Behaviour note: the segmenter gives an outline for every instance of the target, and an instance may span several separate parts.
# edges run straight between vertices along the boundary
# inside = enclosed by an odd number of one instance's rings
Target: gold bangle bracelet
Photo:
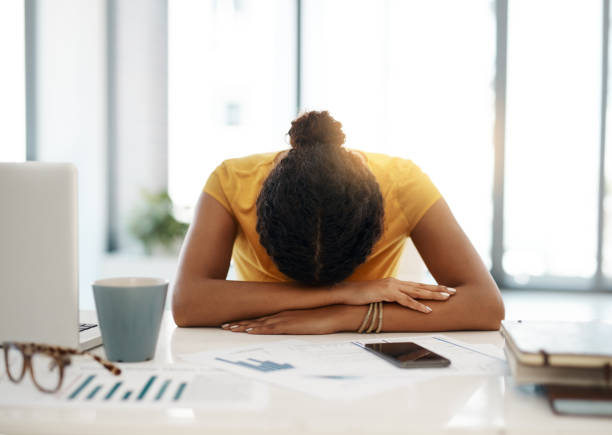
[[[375,332],[378,333],[380,333],[382,329],[383,319],[383,302],[379,302],[379,311],[378,324],[377,328]]]
[[[370,333],[374,331],[376,328],[376,326],[378,318],[377,314],[378,310],[378,303],[373,303],[373,309],[372,320],[370,325],[366,332],[366,333]]]
[[[370,317],[372,310],[372,305],[374,304],[369,304],[369,308],[357,332],[359,333],[363,333],[364,329],[365,329]]]

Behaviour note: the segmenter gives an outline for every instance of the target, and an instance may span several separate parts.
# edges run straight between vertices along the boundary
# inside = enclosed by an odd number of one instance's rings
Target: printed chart
[[[152,366],[121,364],[122,374],[116,376],[90,365],[68,368],[61,389],[55,394],[42,393],[38,391],[27,374],[24,380],[17,384],[10,381],[5,374],[4,367],[0,363],[0,406],[30,405],[58,407],[130,408],[137,407],[230,409],[260,409],[266,405],[269,393],[266,385],[229,374],[220,370],[179,365],[163,366]]]
[[[118,380],[94,374],[86,376],[82,375],[73,380],[71,387],[64,399],[71,401],[108,401],[165,402],[170,401],[179,402],[188,386],[190,381],[167,377],[162,374],[148,376],[145,381],[142,375],[133,376],[128,379]]]

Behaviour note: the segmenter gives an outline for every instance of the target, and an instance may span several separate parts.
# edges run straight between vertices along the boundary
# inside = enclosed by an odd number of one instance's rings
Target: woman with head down
[[[253,155],[224,161],[210,176],[198,202],[194,219],[183,246],[173,299],[173,315],[178,326],[219,326],[230,331],[254,334],[324,334],[345,331],[390,332],[498,329],[505,312],[500,292],[480,258],[431,180],[411,160],[379,154],[346,149],[342,125],[326,112],[311,111],[303,114],[292,122],[289,134],[291,149],[279,152]],[[409,236],[413,242],[438,285],[404,281],[394,278],[404,245]],[[232,257],[241,281],[226,280]]]

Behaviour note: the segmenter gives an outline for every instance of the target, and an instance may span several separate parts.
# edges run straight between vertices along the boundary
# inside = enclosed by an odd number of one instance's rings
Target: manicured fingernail
[[[456,289],[452,288],[448,288],[447,286],[447,290],[451,293],[456,293]]]
[[[440,294],[445,297],[449,297],[450,295],[450,294],[445,292],[441,292]]]
[[[227,324],[224,324],[220,327],[224,328],[227,328],[229,325],[229,323],[225,323]]]
[[[244,331],[248,332],[252,330],[253,330],[252,326],[251,328],[248,328]]]
[[[429,312],[433,311],[432,310],[429,306],[425,306],[426,310]]]
[[[228,328],[233,329],[239,327],[239,325],[233,325]]]

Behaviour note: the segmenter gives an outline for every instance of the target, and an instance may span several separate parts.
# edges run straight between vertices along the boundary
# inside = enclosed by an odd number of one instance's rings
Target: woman
[[[499,290],[476,252],[454,218],[446,203],[428,177],[411,161],[378,154],[347,150],[342,147],[345,137],[340,124],[325,112],[306,112],[294,121],[289,132],[291,149],[278,153],[261,154],[225,161],[211,175],[200,198],[182,252],[173,298],[173,315],[178,326],[220,326],[231,331],[255,334],[321,334],[345,331],[375,332],[386,331],[434,331],[475,329],[496,330],[504,316],[504,307]],[[406,237],[410,236],[432,275],[440,285],[429,285],[393,279]],[[243,281],[225,280],[232,256]]]

